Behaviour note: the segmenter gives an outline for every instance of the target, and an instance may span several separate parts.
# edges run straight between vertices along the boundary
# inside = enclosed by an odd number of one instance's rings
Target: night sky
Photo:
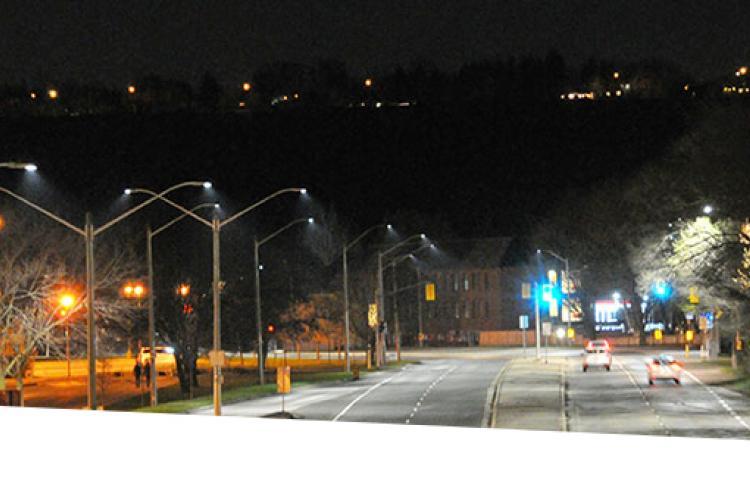
[[[250,78],[253,69],[267,61],[282,59],[308,63],[325,56],[343,59],[355,75],[421,59],[432,60],[445,69],[456,69],[462,62],[500,55],[543,54],[556,47],[570,63],[580,63],[590,56],[629,60],[656,57],[672,60],[700,79],[714,77],[748,61],[750,13],[746,0],[703,1],[675,0],[504,0],[376,0],[172,1],[83,0],[75,2],[12,0],[0,0],[0,81],[58,82],[68,78],[103,82],[117,87],[149,72],[194,82],[208,69],[226,84]]]

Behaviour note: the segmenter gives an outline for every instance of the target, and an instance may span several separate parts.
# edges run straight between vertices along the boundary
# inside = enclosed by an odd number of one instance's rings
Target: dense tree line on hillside
[[[190,83],[148,73],[115,89],[97,82],[8,82],[0,85],[0,115],[77,115],[131,112],[140,113],[186,111],[211,112],[269,108],[273,104],[279,107],[372,105],[376,102],[440,105],[480,105],[488,103],[503,103],[507,105],[526,105],[530,102],[555,100],[572,91],[590,91],[601,97],[621,89],[624,97],[649,98],[685,97],[684,84],[693,82],[689,75],[672,63],[655,60],[620,62],[591,59],[579,68],[571,68],[554,49],[544,57],[533,56],[498,58],[466,63],[456,71],[444,71],[425,59],[364,75],[353,75],[342,61],[324,58],[315,64],[304,64],[287,61],[275,61],[255,68],[250,81],[222,85],[212,73],[206,72],[198,82]]]

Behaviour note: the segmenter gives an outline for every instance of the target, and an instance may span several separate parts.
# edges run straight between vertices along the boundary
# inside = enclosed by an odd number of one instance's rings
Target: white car
[[[156,367],[158,372],[167,374],[173,376],[176,371],[176,361],[173,348],[166,346],[156,346]],[[151,361],[151,348],[146,346],[140,348],[137,359],[143,367],[144,366]]]
[[[583,356],[582,368],[585,373],[590,367],[602,367],[609,371],[611,370],[612,359],[611,348],[610,344],[605,340],[592,340],[587,343]]]

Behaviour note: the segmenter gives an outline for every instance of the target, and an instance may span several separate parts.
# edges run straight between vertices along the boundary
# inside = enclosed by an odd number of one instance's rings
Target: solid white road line
[[[406,366],[398,373],[386,379],[385,379],[371,387],[352,401],[338,414],[331,421],[338,421],[342,417],[358,402],[375,390],[385,384],[404,373]]]
[[[707,390],[710,394],[714,396],[724,409],[742,426],[746,429],[750,431],[750,427],[745,420],[732,409],[730,405],[723,399],[710,387],[705,384],[693,374],[687,370],[683,370],[691,379],[697,383],[702,387]]]

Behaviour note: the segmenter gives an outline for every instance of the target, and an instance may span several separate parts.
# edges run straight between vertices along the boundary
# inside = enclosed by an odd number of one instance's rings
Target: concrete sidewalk
[[[528,359],[517,359],[513,361],[497,384],[490,427],[512,429],[543,430],[563,431],[568,430],[565,415],[565,372],[566,360],[551,358],[547,364],[544,360]]]

